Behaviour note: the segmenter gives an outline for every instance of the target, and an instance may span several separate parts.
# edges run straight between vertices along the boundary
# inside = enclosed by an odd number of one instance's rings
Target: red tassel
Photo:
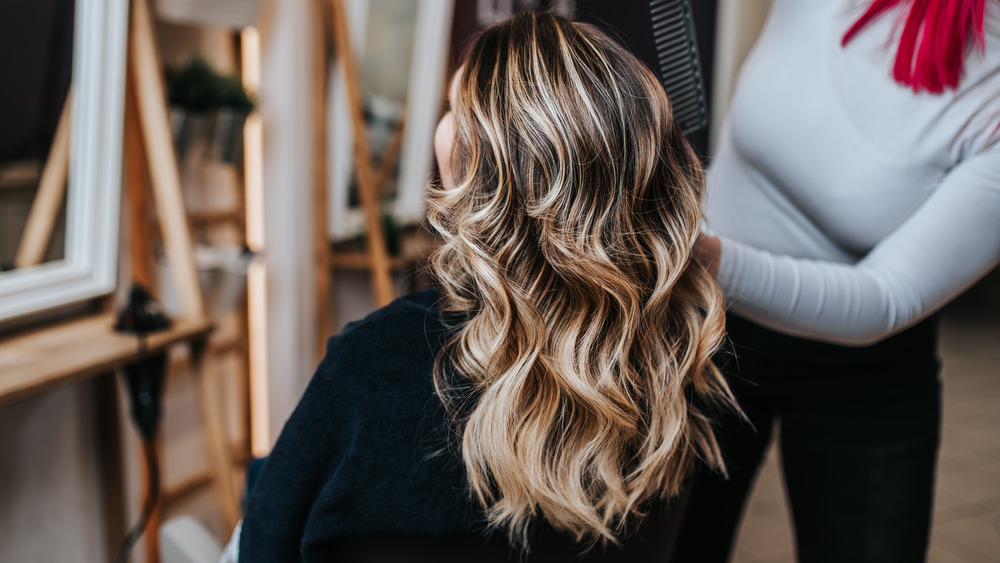
[[[986,0],[874,0],[865,12],[842,37],[842,45],[846,45],[853,37],[877,18],[904,2],[909,4],[894,63],[893,74],[895,80],[912,88],[916,92],[923,90],[934,93],[940,93],[947,89],[957,88],[964,69],[966,50],[970,43],[984,49],[984,28]]]

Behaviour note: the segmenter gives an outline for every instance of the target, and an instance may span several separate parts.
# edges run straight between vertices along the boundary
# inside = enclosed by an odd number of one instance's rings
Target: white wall
[[[740,67],[763,28],[773,0],[720,0],[718,10],[713,84],[712,115],[717,117],[713,120],[710,137],[713,152],[725,116],[727,112]]]
[[[264,216],[266,275],[267,370],[269,378],[269,406],[267,434],[272,443],[297,402],[316,365],[315,335],[316,323],[313,253],[312,195],[313,191],[312,156],[313,121],[311,108],[312,28],[312,1],[278,1],[262,31],[262,62],[261,91],[264,144]]]
[[[104,550],[104,528],[96,456],[97,446],[91,385],[81,384],[0,408],[0,543],[0,562],[107,562],[111,557]]]

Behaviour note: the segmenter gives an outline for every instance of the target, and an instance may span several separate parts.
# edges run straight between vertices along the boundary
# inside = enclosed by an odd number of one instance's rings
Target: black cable
[[[169,328],[171,323],[160,306],[141,285],[134,284],[129,294],[129,301],[118,317],[114,330],[134,333],[139,341],[135,361],[125,365],[122,374],[125,381],[132,412],[132,420],[142,439],[142,451],[146,460],[146,481],[148,489],[139,519],[125,537],[114,563],[125,563],[149,522],[160,499],[160,465],[156,457],[156,430],[159,425],[163,399],[163,384],[167,368],[167,354],[163,351],[150,355],[146,340],[148,333]]]
[[[117,555],[114,560],[115,563],[125,563],[129,556],[134,546],[143,533],[159,501],[160,491],[160,480],[158,462],[153,439],[143,439],[142,443],[144,456],[146,461],[148,492],[142,512],[139,519],[126,536]]]
[[[124,366],[123,373],[131,406],[132,419],[141,438],[146,467],[147,492],[142,512],[138,521],[128,532],[115,558],[115,563],[125,563],[138,539],[142,536],[159,501],[160,493],[160,479],[158,461],[154,445],[162,407],[162,393],[168,360],[165,350],[149,355],[146,337],[148,333],[169,328],[171,322],[162,311],[162,307],[140,285],[133,285],[128,303],[120,314],[114,330],[136,334],[138,341],[136,360]]]

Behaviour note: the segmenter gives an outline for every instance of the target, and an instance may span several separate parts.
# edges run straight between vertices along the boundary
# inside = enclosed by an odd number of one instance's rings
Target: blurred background
[[[33,0],[0,6],[0,262],[0,344],[120,307],[132,279],[145,280],[170,315],[183,316],[185,292],[162,227],[169,227],[164,200],[141,195],[156,188],[163,153],[148,150],[152,127],[143,112],[149,103],[164,111],[169,165],[176,169],[194,271],[212,330],[206,359],[218,384],[229,476],[241,488],[247,462],[268,452],[312,374],[326,338],[390,299],[431,283],[423,267],[434,242],[424,226],[424,191],[435,172],[431,146],[446,84],[464,47],[478,30],[521,9],[546,8],[574,17],[587,1],[558,0],[149,0],[153,58],[138,58],[134,16],[125,0],[94,1],[104,14],[83,13],[75,0]],[[122,524],[135,521],[145,491],[138,443],[124,413],[109,427],[106,409],[127,410],[124,392],[80,376],[71,384],[33,388],[27,371],[5,370],[4,349],[0,361],[0,561],[109,561]],[[996,561],[1000,550],[1000,458],[1000,280],[995,272],[942,313],[945,419],[931,561]],[[214,486],[219,479],[199,407],[204,391],[193,373],[191,352],[183,347],[170,353],[159,447],[163,487],[159,523],[181,515],[194,517],[220,543],[228,539],[232,523]],[[106,200],[84,189],[88,161],[106,158],[103,148],[124,164],[122,222],[114,234],[116,277],[111,297],[42,300],[4,315],[3,300],[25,304],[21,285],[47,285],[46,265],[74,266],[79,255],[69,251],[78,231]],[[692,0],[691,5],[710,113],[709,125],[689,138],[708,163],[740,66],[766,19],[770,0]],[[795,552],[775,454],[772,450],[747,510],[734,561],[741,563],[792,562]],[[124,141],[87,147],[68,138],[91,126],[121,136],[124,118]],[[142,67],[162,78],[162,92],[121,93],[141,83]],[[131,561],[159,561],[158,547],[147,537]],[[104,115],[73,99],[113,101],[117,111]],[[79,73],[93,73],[110,91],[92,95]],[[104,453],[111,432],[122,451],[116,462]],[[47,221],[39,232],[29,226],[47,200]],[[110,198],[107,224],[117,222],[117,199]],[[95,26],[95,16],[119,25]],[[117,517],[109,502],[125,507]]]

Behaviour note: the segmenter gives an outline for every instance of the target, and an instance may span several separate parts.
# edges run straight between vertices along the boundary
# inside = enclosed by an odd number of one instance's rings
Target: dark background
[[[74,0],[15,0],[3,2],[0,8],[0,162],[25,159],[44,159],[48,153],[70,83],[72,64],[74,9]]]

